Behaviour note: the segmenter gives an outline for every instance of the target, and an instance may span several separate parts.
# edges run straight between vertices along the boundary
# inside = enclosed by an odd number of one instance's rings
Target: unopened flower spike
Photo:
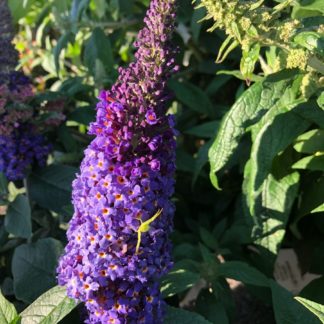
[[[171,200],[174,190],[175,154],[175,134],[173,116],[166,114],[168,101],[171,97],[166,85],[169,78],[176,70],[174,55],[175,51],[171,43],[175,20],[175,0],[152,0],[144,21],[145,25],[139,34],[135,45],[137,49],[135,61],[126,68],[120,68],[118,80],[109,91],[100,92],[96,121],[90,125],[90,133],[96,136],[86,150],[79,174],[73,184],[73,202],[75,211],[67,232],[68,242],[58,268],[58,280],[60,285],[65,285],[69,296],[85,303],[89,315],[86,323],[157,324],[163,323],[165,304],[159,290],[159,279],[169,271],[172,265],[169,235],[173,227],[174,206]]]

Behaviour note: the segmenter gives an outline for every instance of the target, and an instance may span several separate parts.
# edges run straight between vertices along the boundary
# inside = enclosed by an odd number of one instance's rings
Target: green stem
[[[138,24],[140,22],[138,19],[135,19],[131,20],[124,20],[116,22],[81,22],[76,25],[80,28],[88,28],[92,29],[98,27],[105,29],[109,29],[113,30],[121,28],[124,28]]]
[[[28,199],[30,203],[30,197],[28,189],[28,185],[27,178],[24,178],[23,180],[23,184],[25,188],[26,192],[26,196]]]
[[[27,178],[24,178],[23,180],[23,184],[25,188],[26,196],[28,200],[30,207],[31,209],[31,200],[28,188],[28,183]],[[32,241],[32,235],[27,239],[27,243],[31,243]]]

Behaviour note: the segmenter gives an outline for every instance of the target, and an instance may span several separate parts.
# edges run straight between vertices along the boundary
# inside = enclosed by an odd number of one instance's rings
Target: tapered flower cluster
[[[67,285],[68,295],[85,303],[89,313],[88,323],[111,323],[115,324],[162,323],[164,308],[164,303],[160,296],[158,279],[169,271],[171,264],[169,235],[172,230],[172,222],[174,207],[170,199],[174,189],[175,153],[175,134],[173,117],[166,114],[167,102],[170,97],[166,89],[166,83],[169,77],[176,69],[170,39],[174,28],[175,12],[175,0],[152,0],[145,19],[145,26],[138,35],[136,61],[127,68],[120,68],[118,80],[111,90],[101,92],[97,109],[97,118],[90,128],[90,132],[95,138],[85,152],[85,157],[81,165],[81,171],[73,185],[73,201],[75,212],[67,232],[68,242],[58,268],[58,278],[60,285]]]
[[[0,172],[4,173],[8,179],[13,181],[20,180],[24,178],[29,167],[36,161],[41,166],[45,164],[50,148],[46,143],[45,138],[39,134],[37,127],[30,121],[36,119],[35,112],[28,104],[33,95],[32,87],[29,79],[23,73],[14,71],[18,61],[18,55],[12,43],[13,34],[11,24],[11,15],[6,1],[2,0],[0,2],[0,118],[1,122],[0,127]]]

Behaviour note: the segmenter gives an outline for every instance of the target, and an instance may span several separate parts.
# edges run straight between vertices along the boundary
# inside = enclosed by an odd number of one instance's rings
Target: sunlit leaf
[[[275,156],[293,142],[295,138],[306,130],[311,125],[308,121],[300,117],[291,110],[284,112],[285,108],[282,113],[277,115],[274,119],[269,116],[269,121],[263,121],[263,125],[257,134],[252,146],[251,155],[251,172],[249,176],[247,192],[249,208],[252,216],[256,216],[255,211],[255,203],[258,196],[262,190],[262,187],[267,176],[270,172],[273,160]]]
[[[295,297],[296,301],[297,300],[304,306],[319,318],[322,323],[324,323],[324,305],[319,304],[310,300],[300,297]]]
[[[186,269],[176,268],[178,269],[173,270],[166,275],[163,279],[161,283],[161,291],[163,296],[166,297],[170,297],[174,295],[187,290],[193,286],[200,278],[200,275],[196,273],[191,272]]]
[[[287,86],[292,83],[291,75],[283,73],[269,77],[263,82],[259,82],[253,85],[247,90],[241,96],[232,107],[228,114],[224,118],[221,125],[214,142],[209,151],[209,159],[211,167],[210,176],[212,183],[216,188],[219,188],[218,180],[215,173],[224,167],[237,147],[241,138],[245,133],[248,127],[254,124],[279,100],[280,100]]]
[[[41,324],[56,324],[61,320],[75,308],[77,304],[74,300],[70,299],[66,294],[66,287],[55,286],[57,287],[52,288],[43,294],[21,313],[21,324],[30,324],[34,323]]]
[[[304,169],[316,171],[324,171],[324,153],[320,155],[315,155],[306,157],[298,161],[294,164],[293,164],[292,168],[297,169]]]
[[[272,280],[271,281],[272,300],[273,304],[275,317],[277,324],[292,324],[299,323],[316,324],[320,324],[320,321],[316,317],[316,316],[309,311],[296,301],[291,293]]]
[[[315,153],[320,151],[324,152],[324,130],[319,129],[316,129],[309,131],[299,136],[296,140],[296,145],[295,143],[294,148],[297,152],[304,153]]]
[[[9,302],[2,294],[0,290],[0,323],[3,324],[10,324],[14,321],[17,316],[17,312],[14,305]]]

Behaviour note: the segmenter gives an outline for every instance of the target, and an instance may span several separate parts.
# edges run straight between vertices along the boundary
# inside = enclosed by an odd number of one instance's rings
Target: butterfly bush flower
[[[58,268],[58,280],[60,285],[66,285],[69,296],[85,303],[89,314],[88,323],[111,323],[115,324],[162,323],[164,311],[164,303],[160,295],[158,280],[170,270],[171,264],[169,235],[172,230],[172,222],[174,206],[170,199],[174,190],[175,152],[175,139],[174,120],[171,115],[166,115],[167,103],[171,97],[166,88],[166,81],[175,70],[174,51],[170,43],[170,38],[174,29],[175,11],[175,0],[152,0],[145,19],[145,27],[140,31],[135,45],[138,49],[135,55],[136,59],[128,68],[119,68],[119,78],[110,91],[100,92],[96,121],[90,125],[90,132],[95,138],[86,150],[80,173],[73,184],[73,201],[75,212],[67,232],[68,242]]]
[[[47,157],[50,151],[50,147],[46,142],[44,136],[40,134],[36,124],[30,121],[37,119],[36,112],[27,104],[33,97],[32,85],[30,81],[23,73],[14,71],[18,61],[18,55],[12,43],[13,34],[11,24],[11,15],[6,1],[1,1],[0,4],[0,118],[1,122],[0,127],[0,172],[4,173],[8,179],[12,181],[21,180],[25,177],[28,169],[32,164],[36,162],[41,166],[45,165]]]

